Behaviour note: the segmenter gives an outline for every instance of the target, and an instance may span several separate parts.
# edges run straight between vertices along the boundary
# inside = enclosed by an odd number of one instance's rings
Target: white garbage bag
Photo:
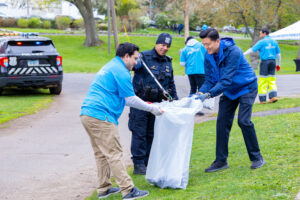
[[[189,176],[189,165],[191,153],[193,136],[195,114],[204,108],[201,100],[195,100],[195,98],[184,98],[178,101],[157,103],[156,105],[160,106],[164,110],[164,114],[156,117],[154,129],[154,137],[149,158],[146,175],[146,180],[152,184],[159,186],[161,188],[180,188],[184,189],[187,187]],[[209,101],[214,101],[214,99]]]

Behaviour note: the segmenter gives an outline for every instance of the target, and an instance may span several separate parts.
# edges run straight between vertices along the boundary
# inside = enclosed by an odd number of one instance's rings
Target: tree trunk
[[[185,1],[185,5],[184,18],[184,29],[185,35],[185,39],[186,41],[187,37],[189,37],[189,1],[187,1],[189,0]]]
[[[94,46],[98,46],[104,42],[99,39],[96,29],[96,27],[92,10],[92,5],[91,0],[72,0],[74,1],[69,1],[75,4],[82,16],[84,21],[86,37],[84,44],[84,46],[88,46],[89,47]]]
[[[116,14],[114,4],[114,0],[110,0],[110,5],[112,20],[112,26],[113,30],[114,38],[115,51],[117,51],[118,43],[118,36],[117,32],[116,19]]]
[[[257,69],[258,68],[259,60],[259,53],[257,52],[255,53],[250,54],[250,57],[251,65],[253,69]],[[252,38],[251,47],[257,43],[258,40],[259,42],[260,28],[258,27],[254,27],[254,31],[252,35]]]

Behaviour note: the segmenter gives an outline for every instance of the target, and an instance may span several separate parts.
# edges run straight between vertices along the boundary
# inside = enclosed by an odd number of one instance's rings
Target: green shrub
[[[39,28],[41,24],[40,18],[34,17],[29,19],[28,20],[28,26],[31,28]]]
[[[150,23],[151,23],[151,19],[147,16],[141,16],[139,19],[139,20],[141,24],[143,29],[149,27]]]
[[[42,27],[45,29],[50,29],[51,27],[51,21],[47,20],[46,20],[42,22]]]
[[[21,28],[28,28],[29,23],[27,19],[18,19],[17,24],[18,27]]]
[[[84,22],[82,18],[78,19],[77,18],[74,22],[73,20],[72,28],[83,28],[84,26]]]
[[[64,30],[65,29],[69,28],[70,25],[72,21],[69,17],[65,16],[58,16],[57,18],[56,16],[55,23],[58,29]]]
[[[99,23],[101,24],[97,24],[97,26],[98,30],[102,30],[107,31],[108,29],[108,24],[106,23]]]
[[[4,27],[16,27],[17,23],[17,20],[14,18],[6,18],[4,21]]]
[[[167,15],[166,15],[163,13],[159,13],[155,15],[154,20],[155,21],[157,26],[158,26],[158,28],[162,29],[166,27],[167,27],[168,19]]]

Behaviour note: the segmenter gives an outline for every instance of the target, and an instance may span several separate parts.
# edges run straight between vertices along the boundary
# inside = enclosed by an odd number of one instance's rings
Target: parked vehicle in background
[[[0,96],[4,89],[12,87],[23,88],[29,87],[36,88],[49,88],[51,94],[59,95],[62,90],[63,71],[62,66],[62,58],[57,51],[51,39],[44,37],[40,37],[36,34],[31,34],[24,33],[20,34],[0,34]]]
[[[240,27],[238,30],[239,34],[240,33],[246,34],[247,32],[246,27]],[[249,27],[250,32],[252,33],[254,30],[252,27]]]
[[[230,25],[228,26],[224,26],[222,29],[223,32],[237,33],[238,31],[236,28]]]

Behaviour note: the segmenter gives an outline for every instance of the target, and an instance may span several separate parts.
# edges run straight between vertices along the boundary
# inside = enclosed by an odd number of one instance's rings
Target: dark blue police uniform
[[[139,164],[145,164],[146,167],[147,165],[150,151],[153,139],[154,130],[154,126],[155,116],[149,112],[142,111],[134,108],[130,108],[129,119],[129,128],[132,132],[131,150],[133,163],[136,165]],[[176,89],[174,82],[173,70],[172,65],[171,58],[167,56],[160,56],[156,51],[154,47],[152,50],[145,51],[141,53],[143,59],[151,71],[157,79],[161,84],[165,90],[169,92],[173,99],[178,99]],[[136,95],[145,101],[154,102],[160,102],[164,99],[166,100],[162,92],[144,66],[142,66],[139,68],[134,70],[133,84],[134,90]]]

